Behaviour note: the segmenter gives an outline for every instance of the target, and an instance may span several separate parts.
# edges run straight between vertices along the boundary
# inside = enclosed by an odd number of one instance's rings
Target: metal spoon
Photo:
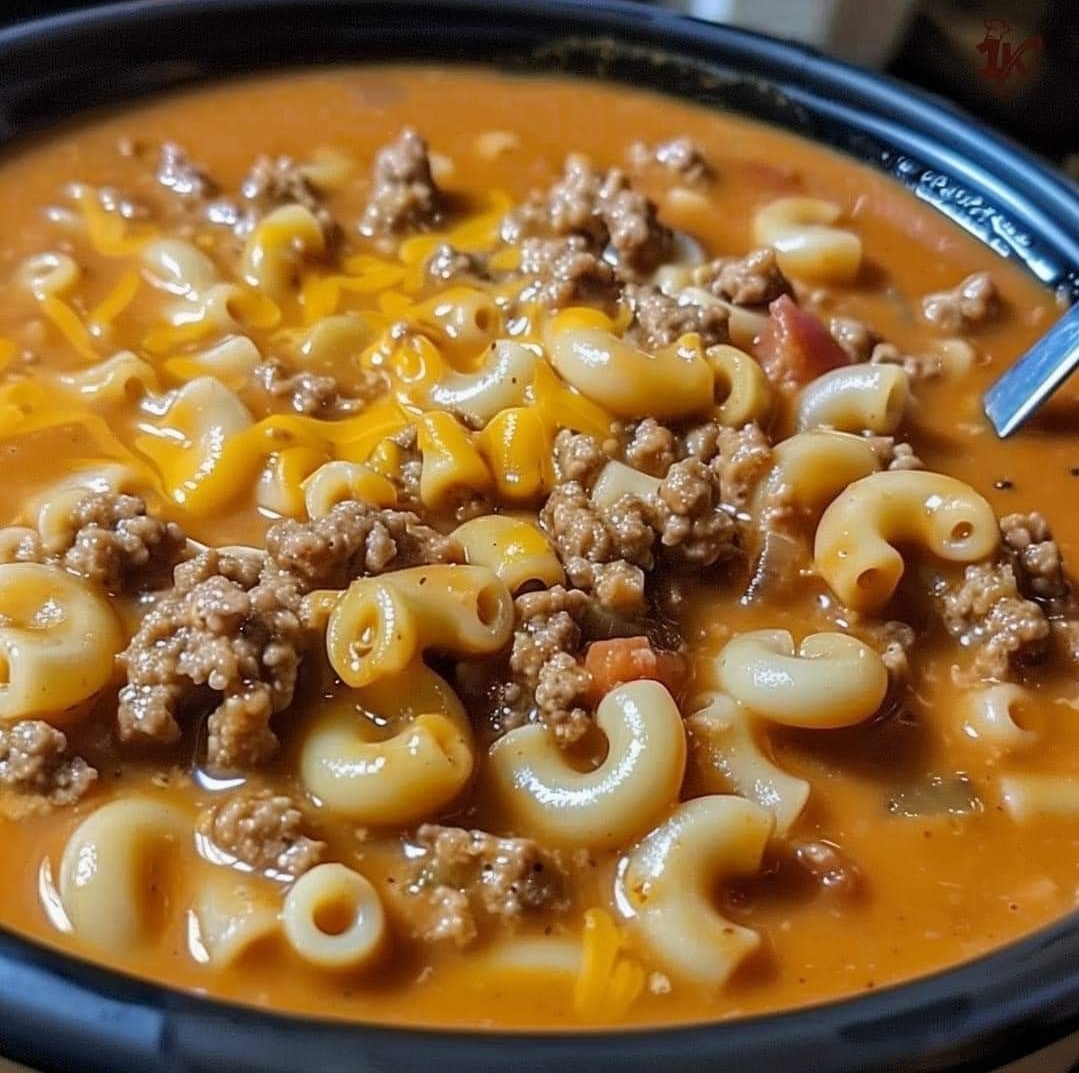
[[[1004,373],[986,393],[983,400],[984,411],[1000,438],[1006,438],[1018,429],[1062,384],[1079,365],[1079,304],[1076,304],[1032,347]]]

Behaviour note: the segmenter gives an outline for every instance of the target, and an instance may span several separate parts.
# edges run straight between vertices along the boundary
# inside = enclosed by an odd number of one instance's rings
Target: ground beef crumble
[[[1007,563],[968,565],[959,583],[940,583],[936,590],[943,622],[949,633],[975,654],[973,670],[981,679],[1006,680],[1014,668],[1040,660],[1045,654],[1050,633],[1050,624],[1042,608],[1036,603],[1020,596],[1013,567]]]
[[[625,335],[646,350],[650,351],[671,345],[684,335],[691,332],[700,335],[701,345],[706,348],[729,341],[728,323],[729,313],[723,306],[682,301],[652,285],[642,286],[631,285],[626,291],[633,309],[633,320]]]
[[[533,718],[550,727],[561,744],[569,744],[579,739],[592,723],[589,700],[592,688],[591,677],[577,661],[583,647],[581,622],[590,608],[590,598],[581,590],[555,586],[550,589],[520,595],[515,600],[516,624],[509,662],[509,681],[502,690],[501,701],[505,710],[500,713],[500,729],[507,729]]]
[[[384,147],[376,155],[372,172],[371,188],[360,226],[361,233],[372,237],[391,235],[415,228],[429,227],[439,221],[444,205],[444,198],[433,178],[427,144],[415,130],[406,127],[395,141]]]
[[[298,413],[326,418],[352,414],[360,410],[372,399],[384,393],[387,379],[379,371],[365,372],[360,386],[350,394],[343,393],[337,379],[331,375],[306,370],[290,373],[284,364],[274,359],[257,365],[252,373],[255,381],[270,397],[287,399],[292,410]]]
[[[576,480],[555,486],[540,514],[541,523],[551,538],[573,586],[594,593],[604,605],[614,610],[637,612],[644,608],[645,570],[653,565],[652,546],[656,536],[648,521],[646,504],[634,497],[624,496],[609,509],[601,509],[594,504],[585,488]]]
[[[197,826],[199,832],[214,848],[251,869],[275,877],[298,877],[322,861],[326,845],[306,835],[303,811],[290,797],[265,790],[240,789],[229,794],[224,801],[206,809],[200,815]]]
[[[607,507],[594,502],[582,480],[569,480],[555,486],[540,513],[540,522],[550,536],[572,586],[591,592],[606,609],[629,614],[639,613],[645,606],[645,572],[651,568],[657,555],[671,565],[707,566],[741,556],[741,532],[722,499],[722,467],[713,467],[692,456],[670,466],[656,492],[644,498],[626,494]],[[562,451],[555,450],[560,471],[575,465],[585,479],[594,474],[602,452],[595,440],[586,453],[586,439],[563,440]]]
[[[158,183],[183,200],[202,201],[214,196],[217,192],[217,186],[209,176],[190,161],[183,147],[175,143],[167,142],[160,147],[156,176]]]
[[[900,685],[908,683],[910,679],[910,670],[909,656],[916,640],[916,632],[909,624],[896,620],[879,622],[869,622],[859,625],[855,632],[860,638],[879,652],[893,684]]]
[[[340,227],[325,204],[323,196],[307,177],[301,165],[291,157],[282,155],[274,157],[262,155],[257,158],[241,185],[241,196],[256,220],[273,210],[284,205],[297,204],[309,210],[318,221],[328,243],[339,235]]]
[[[426,263],[426,272],[431,279],[443,283],[451,282],[462,278],[478,280],[484,280],[490,278],[483,255],[461,251],[447,243],[441,243],[436,248]]]
[[[562,429],[556,435],[553,446],[553,458],[555,473],[561,482],[577,481],[589,489],[604,466],[611,458],[598,439],[587,434],[575,433],[568,429]],[[612,448],[616,446],[612,441]]]
[[[428,942],[450,941],[461,948],[476,940],[483,922],[512,927],[526,912],[542,908],[557,911],[566,908],[562,893],[563,871],[559,861],[529,838],[501,838],[481,830],[425,824],[416,832],[415,845],[419,852],[409,856],[403,881],[394,884],[402,911],[406,914],[415,937]]]
[[[661,484],[652,503],[652,524],[657,529],[661,547],[671,550],[673,561],[695,566],[708,566],[724,559],[738,557],[741,551],[741,540],[737,523],[723,508],[719,500],[720,482],[716,472],[697,459],[691,458],[673,464]]]
[[[69,756],[67,737],[60,731],[42,720],[26,720],[0,727],[0,789],[13,795],[9,801],[7,794],[0,796],[0,811],[11,818],[75,803],[86,794],[97,778],[97,771],[82,758]]]
[[[630,280],[641,278],[669,259],[674,235],[658,220],[654,203],[633,188],[624,172],[616,168],[604,172],[595,170],[586,157],[572,153],[566,160],[562,176],[545,195],[534,195],[529,201],[510,212],[502,222],[502,238],[508,243],[518,244],[528,237],[581,237],[592,253],[600,256],[608,245],[617,260],[615,269],[622,278]]]
[[[116,594],[149,589],[168,577],[172,567],[186,554],[186,536],[179,525],[150,517],[142,498],[124,494],[107,492],[89,494],[75,505],[66,521],[62,536],[47,543],[32,533],[13,550],[13,557],[18,561],[52,562],[103,586],[109,593]]]
[[[305,593],[319,588],[344,588],[355,578],[413,566],[464,561],[463,550],[457,541],[421,523],[418,516],[409,512],[378,508],[362,501],[348,500],[337,504],[325,517],[305,522],[289,519],[276,522],[266,533],[266,550],[271,562],[294,580]]]
[[[1025,596],[1038,602],[1050,613],[1066,613],[1069,609],[1071,589],[1065,574],[1060,550],[1044,517],[1037,512],[1027,514],[1017,513],[1010,514],[999,520],[1005,554],[1014,571],[1019,590]]]
[[[880,342],[879,336],[864,322],[852,317],[831,317],[828,322],[829,332],[853,363],[869,362],[875,346]]]
[[[922,311],[924,319],[933,326],[947,333],[967,332],[994,317],[1000,308],[999,296],[991,275],[987,272],[979,272],[966,277],[955,288],[926,295],[922,302]]]
[[[178,741],[183,718],[197,718],[208,713],[206,761],[209,768],[221,771],[247,770],[261,765],[277,751],[278,740],[270,725],[271,718],[291,702],[306,638],[298,615],[300,595],[295,577],[266,569],[262,555],[237,556],[211,549],[175,569],[174,588],[161,595],[146,615],[122,656],[128,679],[119,694],[118,723],[122,741],[151,740],[168,744]]]
[[[793,294],[792,285],[779,267],[774,250],[770,246],[754,250],[742,258],[722,258],[696,268],[693,273],[693,282],[718,297],[738,305],[751,306],[765,306],[783,294]]]
[[[738,430],[710,421],[692,427],[683,434],[685,455],[707,463],[715,473],[719,482],[719,501],[735,508],[745,507],[759,483],[772,468],[773,460],[770,439],[756,423],[747,424]]]
[[[632,429],[624,450],[624,458],[627,464],[640,471],[656,477],[664,477],[672,465],[678,460],[682,449],[677,436],[671,429],[652,418],[645,418],[636,424]]]
[[[701,149],[689,137],[681,136],[652,146],[640,141],[632,143],[627,152],[627,162],[634,171],[645,171],[660,168],[685,182],[698,183],[714,178],[715,172]]]
[[[582,303],[610,308],[617,302],[621,291],[621,284],[612,267],[592,251],[587,240],[578,234],[560,238],[525,238],[521,245],[520,273],[527,281],[520,294],[522,301],[534,301],[553,309]]]
[[[890,470],[920,470],[925,468],[924,463],[915,453],[912,447],[909,443],[898,441],[892,436],[867,435],[865,439],[877,455],[882,468]]]
[[[874,345],[868,360],[872,364],[886,364],[897,365],[905,372],[912,383],[918,383],[933,379],[941,375],[943,367],[940,357],[930,354],[912,354],[901,351],[891,343],[879,342]]]

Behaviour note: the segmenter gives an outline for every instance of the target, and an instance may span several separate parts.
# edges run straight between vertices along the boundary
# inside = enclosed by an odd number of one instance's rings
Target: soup
[[[0,919],[10,929],[137,975],[275,1010],[375,1022],[512,1027],[693,1022],[814,1003],[888,985],[979,955],[1073,910],[1079,871],[1077,616],[1065,565],[1077,555],[1079,466],[1071,394],[1005,447],[980,413],[980,392],[1059,315],[1057,301],[887,180],[774,130],[625,88],[461,70],[372,67],[216,85],[149,103],[19,148],[0,167],[3,485],[0,489],[0,777],[5,874]]]

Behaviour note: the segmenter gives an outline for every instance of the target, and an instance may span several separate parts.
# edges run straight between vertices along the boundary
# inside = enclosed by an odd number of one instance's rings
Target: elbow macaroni
[[[99,949],[132,951],[156,938],[176,910],[167,893],[173,885],[169,880],[181,873],[178,851],[192,833],[186,817],[175,807],[145,798],[124,797],[100,807],[78,826],[67,842],[60,862],[58,886],[63,907],[79,939]]]
[[[825,511],[815,532],[814,555],[818,571],[839,599],[855,611],[872,614],[882,609],[890,599],[904,571],[903,555],[894,544],[916,542],[947,561],[966,563],[989,557],[1001,542],[996,518],[988,503],[968,485],[952,477],[927,471],[884,471],[853,482]]]
[[[720,344],[709,348],[704,355],[712,368],[716,383],[715,398],[722,398],[715,415],[718,423],[731,428],[743,428],[747,423],[765,421],[772,407],[772,387],[759,363],[743,350],[731,345]]]
[[[963,730],[967,736],[985,743],[989,748],[999,752],[1008,752],[1032,745],[1037,739],[1037,734],[1023,726],[1016,716],[1035,699],[1030,691],[1014,683],[995,683],[971,690],[965,696],[965,708]]]
[[[269,896],[263,885],[228,868],[215,867],[199,874],[192,912],[197,930],[192,939],[193,946],[197,943],[211,968],[223,969],[238,963],[253,950],[275,939],[281,932],[280,913],[276,898]]]
[[[323,463],[301,483],[307,516],[312,519],[324,517],[339,503],[351,500],[358,500],[380,508],[391,508],[397,504],[397,491],[390,480],[363,464],[338,460]]]
[[[451,686],[420,662],[413,666],[359,690],[336,697],[308,730],[300,750],[299,767],[305,788],[327,809],[364,825],[406,824],[429,818],[452,801],[469,781],[475,761],[471,723]],[[389,737],[375,722],[388,720],[393,729]]]
[[[793,776],[776,765],[759,743],[755,734],[753,716],[730,696],[721,692],[714,692],[702,698],[697,709],[687,717],[686,726],[689,737],[691,764],[701,788],[708,793],[734,793],[753,801],[770,811],[775,818],[777,836],[786,837],[805,808],[810,792],[810,785],[806,780]]]
[[[491,569],[514,595],[530,584],[537,583],[546,588],[565,583],[565,572],[547,536],[531,521],[506,515],[487,515],[466,522],[456,528],[452,535],[464,550],[467,564]]]
[[[754,514],[764,523],[789,525],[793,522],[810,529],[815,526],[826,507],[851,483],[879,470],[880,464],[877,454],[864,438],[847,433],[819,430],[799,433],[779,443],[774,449],[772,469],[759,486],[755,497]]]
[[[631,926],[656,958],[686,979],[712,987],[722,987],[741,963],[761,946],[760,933],[731,922],[717,908],[712,894],[717,881],[757,873],[774,826],[771,813],[753,802],[735,796],[708,796],[680,804],[667,822],[648,835],[629,856],[618,883],[621,898],[631,913]]]
[[[657,682],[644,680],[617,686],[601,700],[595,722],[608,740],[607,758],[592,771],[580,772],[572,768],[547,727],[533,723],[510,731],[492,745],[488,753],[487,774],[491,789],[507,815],[520,824],[523,833],[564,845],[612,848],[640,835],[676,799],[686,765],[686,741],[680,713],[668,690]]]
[[[859,639],[839,632],[819,632],[806,637],[796,651],[791,633],[783,630],[758,630],[737,635],[725,645],[718,658],[718,678],[723,688],[740,704],[771,721],[790,726],[818,729],[852,726],[867,719],[878,710],[888,689],[888,674],[880,655]]]
[[[332,609],[327,628],[327,649],[331,663],[344,682],[355,687],[368,685],[384,675],[401,671],[430,647],[464,656],[494,653],[507,643],[513,628],[513,601],[507,588],[493,571],[476,565],[434,565],[396,571],[377,578],[362,578],[354,582]]]
[[[831,370],[812,381],[800,392],[796,405],[796,427],[800,433],[812,428],[829,427],[840,431],[855,432],[868,431],[877,434],[890,434],[899,429],[911,398],[908,374],[900,366],[860,364]]]
[[[491,347],[489,359],[474,372],[466,373],[450,370],[429,388],[427,399],[431,407],[456,413],[480,424],[487,424],[502,411],[523,404],[532,385],[537,358],[529,348],[511,340],[498,340]]]
[[[107,600],[89,585],[57,567],[30,563],[5,563],[0,568],[0,723],[45,715],[62,724],[85,714],[79,705],[95,696],[113,676],[113,659],[125,644],[119,623]]]
[[[367,878],[342,864],[330,863],[317,865],[296,880],[286,896],[281,916],[284,935],[294,951],[309,965],[332,971],[348,971],[366,968],[377,959],[386,944],[388,933],[384,910],[377,891]]]
[[[607,320],[600,314],[573,309],[553,315],[546,339],[549,359],[557,372],[571,385],[614,415],[625,418],[653,416],[660,420],[685,418],[707,412],[715,400],[715,374],[701,350],[699,337],[687,336],[653,355],[635,347],[602,325]]]
[[[862,261],[862,246],[860,238],[852,232],[833,226],[840,216],[840,209],[831,202],[807,197],[786,197],[777,199],[758,209],[753,219],[753,236],[757,244],[773,246],[781,269],[792,277],[827,283],[849,283],[856,278]]]

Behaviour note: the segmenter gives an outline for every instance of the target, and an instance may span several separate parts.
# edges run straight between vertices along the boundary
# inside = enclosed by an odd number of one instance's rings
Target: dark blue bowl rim
[[[0,31],[0,142],[60,120],[72,111],[220,74],[277,66],[378,58],[466,59],[524,70],[557,69],[627,81],[653,74],[646,84],[777,122],[887,171],[1047,284],[1079,296],[1079,198],[1076,190],[1021,149],[951,106],[899,82],[837,63],[809,49],[615,0],[262,0],[137,0],[48,18]],[[1079,928],[1073,916],[975,961],[904,984],[826,1005],[708,1025],[618,1031],[521,1033],[399,1028],[273,1014],[163,987],[81,960],[0,928],[0,1054],[50,1073],[205,1073],[225,1067],[243,1073],[375,1073],[441,1064],[447,1072],[548,1071],[575,1064],[603,1073],[727,1071],[734,1073],[932,1073],[979,1073],[1029,1053],[1079,1029]]]

